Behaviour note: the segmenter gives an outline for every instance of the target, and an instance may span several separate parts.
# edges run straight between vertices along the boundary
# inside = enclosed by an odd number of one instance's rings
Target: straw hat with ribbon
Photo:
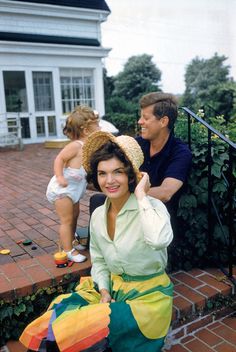
[[[141,178],[142,176],[139,169],[142,164],[144,160],[143,152],[142,152],[141,148],[137,142],[134,138],[126,135],[122,135],[117,137],[110,133],[101,131],[96,131],[89,136],[86,142],[83,147],[83,165],[86,172],[91,172],[90,162],[91,156],[95,152],[109,141],[115,143],[123,152],[128,160],[130,161],[136,175],[137,183]]]

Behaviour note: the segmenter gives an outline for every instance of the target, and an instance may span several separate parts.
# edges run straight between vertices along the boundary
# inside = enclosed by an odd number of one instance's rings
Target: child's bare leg
[[[67,254],[68,259],[77,262],[82,262],[86,260],[86,257],[82,255],[75,249],[73,249],[72,242],[74,239],[74,206],[71,199],[68,197],[64,197],[66,198],[58,199],[55,203],[56,211],[60,219],[60,227],[59,232],[61,244],[64,250]]]
[[[72,200],[68,197],[64,197],[66,198],[59,199],[55,201],[55,205],[56,211],[60,219],[60,224],[59,233],[61,244],[64,250],[69,252],[72,248],[72,242],[74,237],[73,226],[73,205]]]
[[[77,226],[77,221],[79,216],[80,208],[80,206],[79,201],[77,204],[76,202],[73,206],[73,230],[75,234]]]
[[[76,232],[78,217],[79,217],[80,207],[79,202],[74,204],[73,222],[74,229],[74,233]],[[74,246],[77,250],[85,250],[86,248],[86,246],[82,245],[79,240],[78,238],[78,241],[75,241]]]

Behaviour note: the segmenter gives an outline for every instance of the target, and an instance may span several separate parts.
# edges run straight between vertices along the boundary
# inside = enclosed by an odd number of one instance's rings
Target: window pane
[[[27,138],[31,138],[30,130],[30,126],[29,119],[28,117],[26,118],[21,118],[21,130],[22,138],[26,139]]]
[[[62,99],[70,99],[71,95],[70,92],[70,87],[67,85],[61,85],[61,89]]]
[[[54,97],[53,90],[52,77],[52,73],[50,72],[33,72],[33,80],[34,94],[35,110],[38,111],[51,111],[55,109],[54,106]]]
[[[56,136],[56,121],[55,116],[48,116],[48,130],[49,136]]]
[[[37,136],[45,136],[45,131],[44,116],[38,116],[37,115],[36,120]]]
[[[6,108],[7,112],[27,112],[28,110],[27,99],[26,89],[25,76],[25,72],[23,71],[3,71],[4,88],[5,92],[6,104]]]

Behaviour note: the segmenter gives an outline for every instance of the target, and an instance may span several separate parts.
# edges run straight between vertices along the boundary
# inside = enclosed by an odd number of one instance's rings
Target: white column
[[[31,67],[29,69],[29,67],[25,69],[26,89],[27,93],[28,109],[29,122],[30,126],[31,140],[32,142],[36,142],[37,140],[36,118],[35,116],[34,97],[33,84],[32,71],[33,71]]]
[[[61,95],[60,82],[60,70],[59,68],[55,68],[53,71],[53,85],[54,95],[55,107],[56,119],[57,133],[57,137],[60,138],[66,138],[63,133],[62,130],[62,123],[61,119],[63,114],[62,107]]]
[[[3,75],[3,70],[0,70],[0,92],[2,92],[2,94],[0,94],[0,113],[2,114],[6,113],[6,109],[5,94],[4,86]]]
[[[96,109],[99,113],[101,117],[102,116],[105,114],[104,97],[104,93],[103,76],[103,72],[101,63],[99,63],[96,67],[94,71],[94,75],[95,91],[95,97]]]

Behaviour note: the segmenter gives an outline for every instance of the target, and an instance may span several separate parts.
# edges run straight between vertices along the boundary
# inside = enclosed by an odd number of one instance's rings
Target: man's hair
[[[172,94],[168,93],[157,92],[153,92],[145,95],[141,97],[140,102],[140,109],[153,105],[153,114],[157,119],[161,119],[162,117],[166,116],[170,119],[169,120],[168,126],[169,130],[172,130],[174,126],[177,116],[178,112],[177,101],[176,97]]]
[[[97,171],[99,162],[109,160],[113,158],[117,158],[119,160],[124,164],[125,172],[128,177],[128,186],[130,192],[134,192],[137,185],[135,172],[131,163],[126,157],[122,150],[118,146],[118,145],[110,141],[109,141],[104,145],[103,145],[97,150],[92,155],[90,161],[90,166],[91,170],[87,174],[87,179],[88,183],[92,183],[97,190],[101,191],[100,187],[98,183]]]

